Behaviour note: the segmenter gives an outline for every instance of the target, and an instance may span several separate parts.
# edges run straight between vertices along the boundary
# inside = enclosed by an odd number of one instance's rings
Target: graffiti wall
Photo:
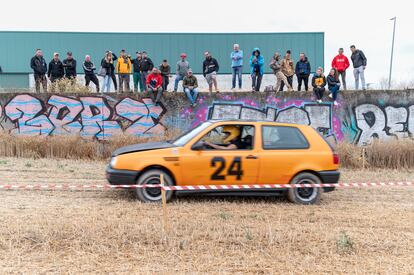
[[[183,94],[167,94],[160,105],[155,105],[150,98],[136,96],[114,95],[67,95],[1,94],[0,99],[0,131],[14,135],[34,135],[45,136],[78,135],[87,139],[105,140],[122,133],[137,136],[161,135],[170,128],[185,131],[208,119],[233,119],[262,120],[310,125],[331,141],[346,141],[361,145],[369,143],[376,138],[383,140],[396,139],[412,139],[414,131],[414,97],[410,91],[377,92],[367,91],[365,92],[352,92],[342,95],[339,106],[334,106],[330,101],[320,104],[315,103],[308,94],[285,94],[279,95],[259,93],[224,93],[210,96],[205,94],[199,96],[196,107],[191,107]]]

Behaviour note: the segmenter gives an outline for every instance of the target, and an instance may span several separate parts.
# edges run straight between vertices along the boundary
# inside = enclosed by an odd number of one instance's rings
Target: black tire
[[[150,169],[138,177],[137,183],[138,185],[149,184],[160,184],[160,175],[163,174],[164,178],[164,184],[167,186],[173,186],[174,184],[173,180],[169,174],[164,171],[160,169]],[[161,188],[136,188],[136,195],[139,200],[143,202],[160,202],[162,199],[161,192]],[[173,195],[173,191],[166,191],[166,199],[168,203],[170,201]]]
[[[308,188],[289,188],[287,195],[288,200],[293,203],[305,205],[315,204],[319,202],[323,189],[315,187]],[[309,173],[304,172],[297,175],[291,180],[291,184],[320,184],[321,180],[316,175]]]

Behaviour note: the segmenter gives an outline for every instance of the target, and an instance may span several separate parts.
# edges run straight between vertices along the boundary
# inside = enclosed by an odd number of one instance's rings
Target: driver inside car
[[[223,143],[228,145],[217,145],[207,141],[204,141],[204,144],[214,149],[223,150],[229,150],[242,149],[243,147],[243,143],[241,139],[241,131],[239,127],[232,125],[227,125],[223,127],[223,129],[222,133],[226,135],[223,138]]]

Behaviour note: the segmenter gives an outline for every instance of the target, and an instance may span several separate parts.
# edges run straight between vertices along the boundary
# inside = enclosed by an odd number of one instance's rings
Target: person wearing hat
[[[64,74],[64,71],[63,64],[59,58],[59,53],[54,53],[53,58],[50,62],[48,66],[48,74],[47,72],[48,77],[51,82],[51,91],[54,92],[55,92],[56,84],[57,81],[63,78]]]
[[[141,52],[137,51],[136,54],[136,58],[135,58],[131,60],[133,67],[133,76],[134,88],[134,92],[144,91],[143,82],[142,84],[141,78],[140,65],[142,60],[142,56]],[[138,91],[138,87],[139,85],[139,89]]]
[[[77,75],[76,68],[76,61],[73,57],[73,55],[71,51],[68,51],[67,53],[67,57],[64,61],[63,59],[63,66],[65,70],[65,77],[71,80],[73,85],[76,81],[76,77]]]
[[[178,88],[179,82],[182,81],[187,74],[187,73],[190,68],[189,62],[186,60],[187,56],[186,53],[181,53],[180,58],[181,56],[181,60],[178,61],[176,67],[176,76],[174,84],[174,92],[177,92]]]
[[[232,150],[244,148],[243,141],[242,143],[241,136],[241,132],[240,127],[239,127],[235,125],[225,125],[223,128],[222,132],[224,135],[223,139],[223,143],[228,145],[217,145],[213,143],[204,140],[204,144],[214,149],[221,150]]]
[[[119,92],[121,93],[125,90],[126,92],[130,92],[130,75],[132,71],[132,66],[131,61],[128,55],[124,49],[123,49],[120,54],[116,67],[116,72],[118,73],[119,87]]]
[[[106,49],[105,54],[101,61],[101,64],[105,64],[109,66],[109,69],[106,71],[111,73],[109,75],[114,85],[115,90],[119,89],[118,88],[115,73],[115,64],[114,66],[115,61],[119,58],[111,51],[107,50]],[[106,86],[109,87],[105,84],[107,84],[109,83],[104,83],[103,88]],[[111,63],[107,64],[107,62],[109,59]],[[110,54],[110,58],[109,56]]]
[[[215,89],[216,93],[219,93],[216,76],[219,70],[219,65],[216,59],[212,57],[211,53],[207,51],[203,54],[205,55],[205,59],[203,63],[203,75],[205,78],[209,86],[209,91],[211,94],[213,86],[213,84]]]
[[[184,91],[186,94],[191,103],[191,104],[194,108],[196,105],[196,101],[198,93],[197,89],[198,87],[198,82],[197,78],[193,75],[193,73],[191,69],[189,69],[186,76],[184,77],[183,81],[183,85]]]
[[[162,86],[164,91],[167,91],[169,82],[169,80],[171,72],[171,68],[166,59],[164,59],[162,63],[159,65],[159,69],[162,76],[163,80]]]

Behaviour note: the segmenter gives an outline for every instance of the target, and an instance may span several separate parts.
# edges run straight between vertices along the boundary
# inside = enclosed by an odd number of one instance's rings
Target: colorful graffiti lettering
[[[161,117],[165,114],[166,110],[163,105],[155,106],[150,98],[134,99],[129,97],[117,100],[110,97],[96,96],[81,96],[77,98],[57,95],[51,95],[45,103],[40,99],[28,94],[22,94],[15,96],[0,109],[0,116],[3,115],[2,123],[7,123],[8,119],[14,126],[6,131],[14,135],[38,135],[42,136],[57,135],[71,135],[76,134],[86,138],[94,138],[99,140],[103,140],[125,132],[129,134],[138,136],[143,135],[147,135],[162,134],[166,129],[160,122]],[[114,102],[114,107],[108,102],[108,98]]]

